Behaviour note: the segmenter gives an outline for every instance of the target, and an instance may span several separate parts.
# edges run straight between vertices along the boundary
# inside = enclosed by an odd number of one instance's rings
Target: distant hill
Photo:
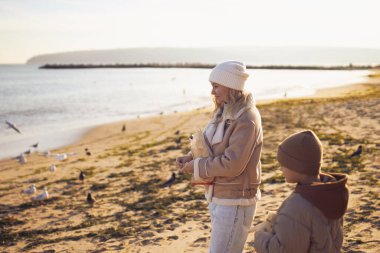
[[[52,64],[180,64],[189,63],[214,64],[226,60],[236,59],[251,65],[319,65],[323,66],[340,65],[380,65],[380,49],[346,48],[316,47],[216,47],[214,48],[136,48],[66,52],[50,54],[37,55],[28,60],[27,64],[39,65]]]

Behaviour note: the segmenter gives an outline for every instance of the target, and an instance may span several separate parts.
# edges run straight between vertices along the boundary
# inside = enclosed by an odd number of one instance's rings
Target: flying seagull
[[[164,183],[159,186],[162,188],[167,187],[171,187],[171,185],[175,182],[176,178],[176,176],[175,172],[172,172],[172,175],[170,179],[169,179]]]
[[[6,121],[6,123],[8,127],[8,128],[12,128],[13,129],[20,134],[21,134],[21,132],[17,127],[16,125],[8,121]]]

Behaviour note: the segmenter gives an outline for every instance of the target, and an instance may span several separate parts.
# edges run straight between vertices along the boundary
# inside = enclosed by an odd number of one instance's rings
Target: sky
[[[236,46],[317,46],[371,48],[380,48],[380,1],[374,0],[175,0],[0,0],[0,63],[24,63],[33,56],[40,54],[84,50],[148,47],[213,47]]]

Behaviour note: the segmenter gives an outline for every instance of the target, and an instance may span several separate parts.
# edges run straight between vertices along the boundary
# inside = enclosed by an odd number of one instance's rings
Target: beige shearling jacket
[[[213,180],[213,184],[211,187],[211,195],[209,201],[214,203],[213,199],[217,199],[226,201],[231,200],[228,204],[249,204],[250,202],[245,200],[255,199],[261,179],[261,166],[260,159],[263,140],[263,136],[260,113],[253,104],[251,107],[241,109],[234,117],[225,117],[225,120],[218,124],[217,128],[214,134],[208,134],[208,130],[205,131],[205,137],[209,151],[210,156],[206,158],[197,158],[194,163],[194,176],[203,179]],[[208,127],[212,126],[211,122]]]

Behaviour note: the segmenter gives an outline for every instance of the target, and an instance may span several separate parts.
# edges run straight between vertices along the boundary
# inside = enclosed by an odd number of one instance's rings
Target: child
[[[348,201],[348,189],[346,188],[347,176],[343,174],[328,174],[320,173],[320,168],[322,160],[322,146],[320,141],[316,135],[311,131],[307,130],[292,135],[287,138],[279,145],[278,149],[277,158],[281,166],[281,169],[285,178],[288,183],[297,183],[295,190],[282,204],[278,210],[276,216],[272,221],[271,227],[270,231],[264,229],[256,231],[254,245],[257,253],[298,253],[317,252],[324,253],[341,252],[341,248],[343,240],[343,216],[346,210]]]

